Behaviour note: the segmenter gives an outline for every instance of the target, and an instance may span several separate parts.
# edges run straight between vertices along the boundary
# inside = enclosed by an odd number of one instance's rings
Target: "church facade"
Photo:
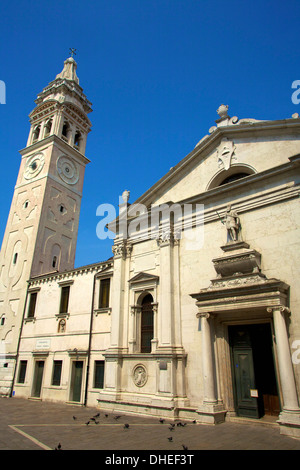
[[[300,438],[300,358],[299,229],[300,217],[299,204],[300,116],[274,121],[232,118],[228,114],[228,106],[220,105],[217,122],[188,155],[134,203],[129,203],[129,191],[124,192],[118,218],[108,226],[115,233],[113,256],[105,261],[74,269],[75,248],[85,166],[89,161],[85,155],[85,142],[91,125],[87,116],[92,106],[84,95],[76,74],[76,62],[70,57],[65,62],[63,71],[38,96],[35,108],[30,116],[31,128],[26,148],[21,151],[22,161],[1,251],[1,277],[0,282],[1,388],[2,394],[100,407],[104,409],[162,417],[186,419],[214,425],[239,416],[258,421],[265,416],[274,416],[282,432]]]

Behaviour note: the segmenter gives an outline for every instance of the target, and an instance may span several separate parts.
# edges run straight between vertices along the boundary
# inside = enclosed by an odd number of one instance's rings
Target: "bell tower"
[[[29,116],[31,126],[26,147],[20,151],[21,163],[0,254],[0,357],[4,358],[6,369],[6,377],[10,377],[9,370],[15,357],[26,294],[27,282],[29,278],[54,272],[68,270],[74,267],[76,244],[85,167],[89,160],[85,157],[86,139],[92,125],[87,115],[92,111],[90,103],[83,92],[76,73],[77,65],[73,55],[65,60],[63,70],[36,98],[36,106]],[[0,392],[7,388],[7,380],[2,380],[0,371]]]

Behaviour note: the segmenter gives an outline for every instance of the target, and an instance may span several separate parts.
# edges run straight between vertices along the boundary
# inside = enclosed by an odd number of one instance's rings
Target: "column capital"
[[[279,305],[268,307],[267,308],[267,312],[270,313],[274,313],[275,311],[279,311],[281,312],[289,315],[291,312],[289,308],[280,304]]]
[[[170,246],[176,246],[180,244],[180,240],[181,238],[180,234],[178,231],[174,231],[173,227],[169,227],[167,228],[161,229],[159,234],[156,240],[159,247]]]
[[[209,312],[198,312],[196,315],[197,318],[207,318],[205,319],[214,318],[215,316],[215,315]]]
[[[131,314],[133,315],[140,312],[142,307],[139,305],[132,305],[130,306],[131,310]]]
[[[112,250],[115,259],[120,258],[127,259],[125,258],[130,257],[132,250],[132,245],[127,245],[126,242],[122,242],[122,243],[115,245],[112,246]]]

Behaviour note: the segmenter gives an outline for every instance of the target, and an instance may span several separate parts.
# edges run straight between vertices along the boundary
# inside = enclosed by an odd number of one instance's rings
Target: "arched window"
[[[70,126],[68,122],[67,121],[65,122],[64,123],[62,131],[62,137],[66,138],[67,140],[70,128]]]
[[[153,339],[154,333],[153,310],[153,298],[151,294],[147,294],[142,301],[141,310],[141,353],[151,353],[151,340]]]
[[[79,148],[81,139],[81,135],[79,131],[77,131],[74,138],[74,146],[78,148]]]
[[[254,168],[247,164],[234,164],[227,170],[222,169],[216,174],[213,177],[208,184],[206,190],[213,189],[233,182],[249,176],[255,174],[256,172]]]
[[[34,142],[38,140],[40,132],[40,126],[38,126],[34,129],[33,134],[32,141]]]
[[[61,248],[58,244],[54,244],[52,248],[50,261],[51,265],[51,268],[56,270],[59,271],[60,262],[61,256]]]
[[[51,131],[52,125],[52,120],[48,120],[45,126],[44,134],[44,138],[45,137],[49,136]]]
[[[247,173],[236,173],[227,177],[219,184],[220,186],[237,180],[245,177],[250,175]]]

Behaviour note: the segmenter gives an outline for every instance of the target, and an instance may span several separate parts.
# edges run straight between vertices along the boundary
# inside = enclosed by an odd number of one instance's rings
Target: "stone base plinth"
[[[223,404],[204,404],[196,410],[198,415],[197,421],[198,423],[207,424],[211,424],[213,425],[223,423],[225,420],[226,411],[224,408]]]
[[[299,439],[300,439],[300,411],[289,411],[283,410],[280,414],[277,422],[280,426],[280,434],[285,435]]]

